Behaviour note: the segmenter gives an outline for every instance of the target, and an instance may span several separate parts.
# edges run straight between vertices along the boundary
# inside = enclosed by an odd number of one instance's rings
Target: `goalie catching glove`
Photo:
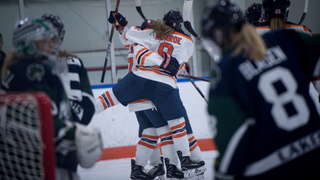
[[[178,60],[175,58],[167,54],[163,54],[163,56],[162,54],[163,60],[160,66],[160,68],[167,70],[170,74],[171,76],[175,76],[176,75],[178,71],[180,66]]]
[[[115,23],[116,30],[118,31],[122,29],[126,26],[127,26],[128,22],[126,18],[124,17],[119,13],[115,11],[110,11],[110,14],[108,20],[111,24]]]
[[[89,168],[93,166],[95,162],[97,162],[99,159],[103,150],[101,136],[99,131],[95,129],[88,127],[78,123],[74,123],[76,127],[75,138],[75,143],[77,155],[78,160],[80,165],[85,168]]]

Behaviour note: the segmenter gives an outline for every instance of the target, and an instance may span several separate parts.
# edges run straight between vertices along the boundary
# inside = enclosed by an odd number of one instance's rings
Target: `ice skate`
[[[134,159],[131,159],[131,173],[130,177],[131,179],[142,180],[152,180],[151,176],[146,172],[145,171],[144,167],[140,165],[136,165]]]
[[[169,180],[182,179],[184,178],[184,173],[176,166],[172,164],[169,164],[169,159],[167,158],[165,158],[165,162],[167,173],[167,177]]]
[[[161,157],[161,160],[162,164],[159,164],[159,165],[152,168],[148,171],[148,174],[150,174],[151,178],[157,180],[163,180],[167,179],[165,177],[165,171],[163,161],[163,157]]]
[[[181,163],[181,168],[184,173],[184,176],[190,178],[190,177],[199,176],[199,178],[202,178],[198,175],[203,175],[206,170],[205,163],[204,161],[195,161],[191,160],[189,156],[182,156],[182,152],[181,151],[177,151],[177,153]]]

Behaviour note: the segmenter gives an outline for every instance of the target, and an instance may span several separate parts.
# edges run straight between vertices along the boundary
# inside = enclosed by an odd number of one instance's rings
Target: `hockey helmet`
[[[289,10],[290,2],[290,0],[263,0],[262,3],[263,8],[264,12],[264,16],[265,18],[280,17],[285,17],[287,18]]]
[[[36,42],[40,40],[52,40],[58,47],[59,40],[59,36],[57,31],[50,22],[47,21],[43,19],[35,17],[28,17],[23,20],[19,21],[15,24],[12,41],[18,57],[24,57],[28,56],[41,57],[45,56],[48,57],[57,56],[57,48],[54,49],[50,54],[42,51],[37,48]]]
[[[141,25],[141,29],[143,29],[148,28],[146,27],[154,22],[156,21],[149,19],[147,20],[145,20]]]
[[[262,4],[258,3],[252,3],[247,9],[245,12],[245,19],[247,23],[250,23],[255,25],[255,24],[259,23],[260,22],[258,21],[263,19],[263,15]]]
[[[163,20],[164,22],[165,20],[165,24],[175,29],[181,29],[182,24],[183,20],[182,15],[179,11],[170,10],[169,12],[164,15]]]
[[[208,38],[215,40],[213,36],[213,30],[216,29],[221,29],[222,31],[223,32],[228,33],[229,29],[233,27],[237,27],[241,28],[241,24],[245,23],[245,19],[243,14],[238,6],[234,4],[234,3],[227,0],[221,0],[217,3],[212,3],[206,7],[202,14],[202,33],[203,37]]]
[[[240,31],[242,26],[245,22],[244,16],[239,7],[234,4],[234,3],[227,0],[221,0],[218,2],[209,4],[205,9],[202,14],[201,20],[202,28],[202,35],[204,38],[202,42],[203,46],[208,53],[212,59],[218,62],[220,59],[222,50],[228,46],[225,42],[227,38],[230,29],[234,27],[236,31]]]
[[[57,30],[59,34],[60,40],[59,44],[61,44],[63,40],[65,32],[64,25],[61,20],[59,16],[57,16],[49,14],[44,14],[42,17],[42,19],[49,20],[47,21],[51,22],[54,27],[58,29]]]

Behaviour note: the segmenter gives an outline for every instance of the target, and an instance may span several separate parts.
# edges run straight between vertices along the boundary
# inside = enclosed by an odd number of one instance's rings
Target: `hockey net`
[[[49,97],[44,93],[39,92],[37,93],[16,93],[0,94],[0,179],[8,179],[13,180],[17,179],[22,180],[44,180],[55,179],[55,162],[53,136],[54,134],[53,119],[51,113],[51,105]]]

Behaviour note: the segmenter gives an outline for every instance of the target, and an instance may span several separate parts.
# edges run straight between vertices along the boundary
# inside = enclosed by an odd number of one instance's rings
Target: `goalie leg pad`
[[[78,123],[75,123],[76,129],[75,138],[75,142],[78,160],[80,165],[85,168],[89,168],[93,166],[95,162],[97,162],[99,159],[103,150],[101,135],[99,131],[95,129],[88,127]]]

